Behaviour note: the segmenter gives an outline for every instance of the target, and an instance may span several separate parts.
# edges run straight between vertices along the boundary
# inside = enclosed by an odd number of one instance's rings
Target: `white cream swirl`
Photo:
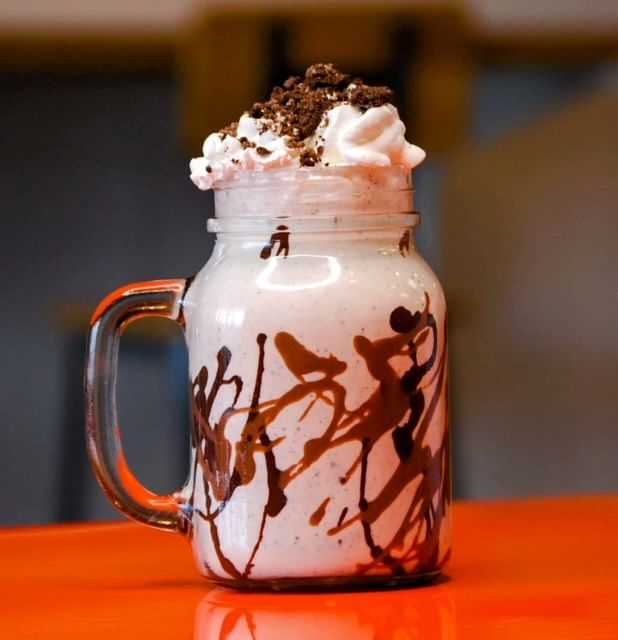
[[[309,150],[320,158],[319,164],[325,166],[384,166],[397,165],[412,169],[423,161],[426,152],[405,140],[405,126],[399,117],[397,109],[390,103],[364,111],[344,101],[324,113],[321,123],[312,135],[303,141],[303,146],[289,146],[289,137],[277,135],[270,126],[272,122],[253,118],[246,114],[240,118],[236,135],[213,133],[206,138],[203,147],[203,156],[190,161],[191,180],[202,190],[211,189],[217,182],[227,180],[242,171],[261,171],[292,166],[301,166],[300,157],[303,151]]]
[[[191,180],[202,190],[211,189],[216,182],[230,179],[239,171],[260,171],[287,166],[293,162],[293,156],[287,146],[285,137],[277,136],[274,132],[267,130],[261,133],[260,121],[243,114],[239,121],[236,136],[212,132],[206,139],[203,145],[203,156],[190,161]],[[241,143],[241,139],[246,139],[245,144]]]
[[[343,104],[335,107],[326,113],[322,123],[314,135],[317,140],[322,138],[324,142],[324,149],[321,162],[331,166],[346,165],[380,166],[400,165],[412,169],[423,161],[426,154],[422,149],[407,142],[405,138],[405,126],[399,117],[397,109],[391,104],[371,108],[363,113],[357,108],[348,104]]]

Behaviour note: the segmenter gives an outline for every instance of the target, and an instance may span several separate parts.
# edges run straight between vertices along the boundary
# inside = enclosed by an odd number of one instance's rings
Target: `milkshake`
[[[200,189],[214,189],[216,216],[208,225],[218,238],[210,260],[187,287],[179,306],[189,351],[193,418],[191,475],[185,488],[177,496],[200,572],[221,583],[246,588],[401,582],[431,577],[442,569],[450,554],[450,486],[447,405],[446,305],[438,279],[416,251],[413,232],[419,218],[413,207],[410,170],[425,158],[422,150],[407,142],[389,88],[369,86],[338,71],[331,65],[313,65],[302,78],[291,78],[265,102],[255,104],[235,123],[205,139],[202,157],[191,161],[191,178]]]
[[[116,290],[99,305],[92,318],[86,372],[87,444],[98,481],[116,507],[139,522],[189,537],[199,571],[214,582],[234,587],[275,589],[397,584],[429,579],[443,570],[450,553],[450,467],[447,401],[446,305],[440,283],[415,248],[414,229],[420,216],[414,210],[411,171],[424,157],[424,151],[408,142],[389,88],[369,86],[323,63],[275,88],[269,100],[253,105],[238,121],[206,138],[202,156],[191,161],[191,179],[202,190],[214,190],[216,216],[207,224],[217,238],[211,258],[195,277],[135,283]],[[190,476],[183,490],[168,496],[154,495],[133,475],[124,456],[115,400],[119,339],[127,325],[146,316],[166,317],[184,328],[188,350],[193,421]]]

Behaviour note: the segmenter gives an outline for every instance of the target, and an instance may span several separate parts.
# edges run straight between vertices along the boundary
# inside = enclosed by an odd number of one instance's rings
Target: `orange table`
[[[618,496],[491,503],[462,503],[455,507],[455,551],[448,578],[435,585],[395,591],[318,594],[241,594],[214,588],[195,574],[189,549],[183,539],[131,524],[85,525],[6,530],[0,534],[0,621],[3,638],[148,638],[217,640],[260,639],[392,640],[485,638],[618,639]]]

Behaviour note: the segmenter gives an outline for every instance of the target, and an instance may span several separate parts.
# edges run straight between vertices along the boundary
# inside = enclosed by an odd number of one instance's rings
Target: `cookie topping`
[[[230,179],[240,172],[272,170],[288,167],[371,166],[399,165],[411,169],[423,160],[425,152],[405,140],[405,127],[392,103],[393,92],[386,86],[371,86],[340,71],[333,64],[316,64],[309,67],[303,76],[291,76],[280,86],[275,87],[267,100],[254,103],[239,119],[207,138],[203,147],[203,156],[191,160],[191,178],[199,188],[206,190],[218,182]]]

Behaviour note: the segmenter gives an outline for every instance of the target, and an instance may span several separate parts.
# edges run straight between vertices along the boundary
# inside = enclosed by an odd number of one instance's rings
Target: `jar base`
[[[438,581],[443,575],[442,571],[437,571],[418,574],[395,576],[389,575],[321,577],[261,579],[250,579],[242,580],[210,577],[206,579],[218,586],[239,591],[266,592],[313,592],[336,591],[353,591],[393,589],[415,586],[420,586]]]

